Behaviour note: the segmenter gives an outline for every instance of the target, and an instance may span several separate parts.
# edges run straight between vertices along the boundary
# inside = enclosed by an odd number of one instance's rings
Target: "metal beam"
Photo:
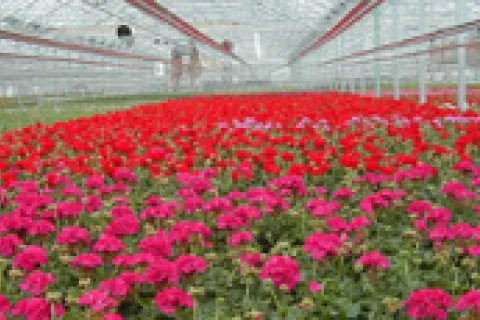
[[[35,36],[27,35],[5,30],[0,30],[0,39],[7,39],[19,42],[44,46],[58,49],[82,52],[124,59],[130,59],[149,62],[160,62],[169,63],[168,59],[150,56],[146,56],[133,54],[106,49],[104,49],[78,44],[63,42],[51,39],[42,38]]]
[[[293,64],[313,51],[318,49],[328,42],[337,37],[348,29],[360,20],[367,15],[373,10],[380,5],[386,1],[384,0],[373,0],[369,1],[361,0],[358,4],[351,9],[349,13],[342,18],[337,24],[326,33],[320,37],[312,44],[308,47],[303,50],[288,62],[289,65]]]
[[[339,62],[358,58],[385,51],[402,48],[419,44],[426,42],[457,35],[463,32],[467,32],[472,30],[476,30],[480,24],[480,18],[463,24],[436,30],[436,31],[394,42],[389,43],[375,48],[360,51],[356,53],[342,57],[333,59],[313,65],[320,66],[328,65]]]
[[[163,6],[160,5],[153,0],[124,0],[125,2],[149,15],[154,17],[166,23],[179,31],[183,34],[196,40],[208,46],[213,49],[231,57],[243,64],[248,64],[244,60],[232,52],[225,49],[223,45],[217,42],[197,29],[193,26]]]
[[[0,52],[0,58],[4,57],[12,59],[22,59],[39,61],[56,62],[65,62],[78,64],[91,65],[105,66],[110,67],[118,67],[133,68],[147,70],[151,70],[151,68],[138,65],[112,63],[104,61],[97,61],[69,58],[58,57],[44,56],[28,55],[15,53],[5,52]]]

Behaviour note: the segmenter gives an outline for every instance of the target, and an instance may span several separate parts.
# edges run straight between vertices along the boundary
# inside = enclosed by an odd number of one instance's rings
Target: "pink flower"
[[[102,234],[99,239],[94,245],[93,248],[94,252],[109,253],[113,253],[125,250],[125,246],[120,239],[117,238],[113,236],[106,234]]]
[[[37,270],[30,273],[19,286],[21,290],[29,293],[34,296],[38,296],[44,293],[48,286],[49,285],[55,283],[55,277],[50,273],[45,273]]]
[[[162,204],[163,204],[163,200],[158,196],[151,196],[145,201],[145,205],[148,206],[158,206]]]
[[[89,195],[83,199],[84,207],[85,212],[90,214],[101,209],[103,205],[101,198],[96,195]]]
[[[57,243],[60,244],[76,244],[82,242],[85,244],[90,244],[90,236],[87,230],[83,228],[79,227],[66,227],[62,229],[57,238]]]
[[[208,267],[208,265],[203,257],[199,257],[190,255],[183,255],[178,257],[175,261],[176,266],[178,271],[182,274],[186,275],[190,275],[196,273],[203,273]]]
[[[256,253],[244,253],[240,258],[240,262],[250,267],[251,268],[257,269],[262,267],[264,263],[263,259],[260,253],[254,252]],[[241,271],[244,270],[240,266]]]
[[[453,195],[456,193],[454,192],[460,191],[465,189],[465,187],[462,183],[455,181],[451,181],[447,183],[440,189],[440,192],[451,195]]]
[[[145,276],[148,282],[154,284],[168,283],[175,284],[179,282],[179,274],[177,270],[177,265],[173,262],[167,260],[165,259],[159,258],[149,266],[145,272]]]
[[[338,202],[332,201],[334,202],[325,202],[315,207],[312,212],[311,215],[315,217],[325,217],[333,215],[337,212],[342,208],[340,204]]]
[[[466,240],[471,238],[473,234],[473,228],[470,224],[466,223],[459,223],[452,226],[451,225],[450,231],[454,236],[454,237],[459,239]]]
[[[280,196],[288,196],[293,195],[304,196],[308,194],[308,192],[304,184],[304,182],[301,176],[291,175],[287,176],[284,176],[273,180],[267,183],[270,186],[272,186],[279,190]]]
[[[11,307],[10,303],[6,297],[4,295],[0,294],[0,313],[6,313],[10,311]]]
[[[455,307],[457,311],[462,312],[469,311],[473,308],[476,313],[480,312],[480,290],[473,290],[469,291],[459,298],[457,302]]]
[[[39,220],[31,225],[27,231],[28,235],[34,236],[43,235],[48,235],[55,232],[56,228],[54,224],[47,220]]]
[[[107,234],[120,237],[134,235],[140,231],[140,222],[134,215],[130,216],[126,215],[128,216],[123,216],[118,218],[114,218],[104,230],[105,234]]]
[[[453,240],[455,237],[454,233],[444,227],[434,227],[429,233],[429,238],[431,241],[440,242],[448,240]]]
[[[251,232],[245,231],[237,231],[232,234],[232,236],[228,238],[227,242],[230,246],[234,247],[252,242],[254,238],[253,234]]]
[[[166,314],[173,314],[177,311],[178,307],[193,308],[195,303],[188,293],[178,288],[173,287],[171,288],[167,288],[159,292],[154,299],[155,303],[160,310],[162,312]]]
[[[425,319],[446,320],[448,315],[447,311],[453,304],[451,297],[447,293],[440,289],[421,289],[412,293],[404,303],[404,305],[407,309],[408,316],[415,319]]]
[[[99,285],[99,290],[105,292],[111,297],[115,298],[119,298],[123,297],[127,295],[130,288],[129,284],[122,278],[118,277],[117,278],[113,278],[102,281]]]
[[[356,262],[356,264],[360,265],[364,265],[373,269],[385,269],[389,267],[389,265],[388,258],[382,255],[379,251],[376,250],[362,255]]]
[[[192,239],[197,238],[203,243],[211,237],[212,233],[209,227],[202,222],[198,221],[180,221],[175,224],[172,228],[170,232],[170,237],[173,242],[180,243],[183,245],[186,245],[191,242]]]
[[[113,178],[118,182],[129,182],[134,184],[138,183],[138,179],[136,175],[133,172],[126,168],[117,168],[114,172]]]
[[[333,232],[337,233],[346,232],[350,231],[350,227],[346,222],[345,220],[339,217],[332,217],[326,221],[326,226]]]
[[[476,257],[480,256],[480,245],[469,245],[464,251],[466,254],[472,257]]]
[[[428,230],[428,226],[424,220],[419,220],[421,219],[414,221],[414,226],[417,230],[421,231],[425,231]]]
[[[416,200],[412,202],[411,202],[408,208],[407,209],[407,213],[413,213],[420,217],[432,209],[432,205],[429,202],[420,200]]]
[[[118,301],[110,297],[106,292],[99,290],[92,290],[79,297],[78,302],[81,306],[87,306],[93,311],[97,313],[108,311],[110,309],[118,306]]]
[[[221,230],[227,229],[234,230],[244,227],[246,227],[246,223],[243,218],[239,216],[234,213],[226,213],[224,214],[220,214],[217,218],[217,228]]]
[[[320,284],[314,281],[310,281],[309,284],[309,289],[311,293],[317,293],[317,292],[322,290],[323,288],[322,284]]]
[[[64,189],[62,191],[61,195],[66,198],[71,197],[78,198],[82,197],[83,193],[82,190],[75,185],[70,183],[71,184],[66,185]]]
[[[316,187],[315,190],[316,193],[320,195],[326,194],[328,191],[329,190],[325,187],[321,186],[320,187]]]
[[[352,219],[349,226],[351,230],[359,230],[367,227],[371,224],[370,220],[365,217],[361,216],[357,216],[353,218]]]
[[[364,212],[368,214],[373,214],[376,207],[381,207],[386,208],[389,206],[389,202],[377,194],[373,194],[364,198],[360,201],[359,208]]]
[[[22,269],[25,271],[32,271],[39,267],[48,264],[48,258],[47,251],[43,248],[39,246],[35,245],[31,245],[26,247],[23,251],[17,254],[14,258],[13,263],[13,267]]]
[[[52,308],[49,301],[43,298],[30,298],[22,299],[16,303],[15,307],[12,311],[12,315],[15,317],[23,316],[27,320],[43,320],[52,318],[52,313],[51,315]],[[65,312],[65,310],[62,305],[56,304],[53,309],[55,315],[58,319],[63,316]]]
[[[257,207],[246,205],[242,206],[240,206],[235,208],[233,212],[236,216],[241,218],[244,222],[251,221],[260,220],[262,217],[262,212]]]
[[[132,285],[145,283],[146,281],[146,277],[142,274],[132,271],[122,271],[118,277],[122,279],[122,280],[130,286]]]
[[[105,178],[103,175],[99,174],[95,174],[88,177],[85,182],[85,187],[89,189],[100,189],[105,183]]]
[[[347,188],[341,188],[332,194],[332,198],[335,199],[342,198],[346,199],[350,199],[354,196],[354,192],[351,190]]]
[[[20,246],[24,243],[22,239],[20,238],[15,234],[10,234],[0,238],[0,255],[4,256],[5,257],[10,257],[14,256],[17,249]]]
[[[457,199],[477,199],[477,196],[478,197],[476,193],[468,190],[467,189],[462,183],[453,181],[449,182],[442,187],[440,191],[443,193],[447,194],[447,195]]]
[[[232,208],[231,201],[226,198],[214,198],[209,201],[203,205],[203,211],[208,212],[219,212],[217,213],[224,212],[228,212]]]
[[[432,222],[438,226],[447,226],[450,221],[452,216],[452,212],[448,209],[443,207],[438,207],[440,208],[435,208],[431,210],[426,214],[425,219],[428,222]]]
[[[154,262],[156,257],[149,253],[137,253],[139,254],[129,255],[119,255],[114,258],[112,262],[113,265],[125,267],[131,267],[139,265],[148,265]]]
[[[123,217],[126,216],[130,216],[134,215],[133,210],[128,206],[116,206],[111,209],[111,213],[112,217],[117,218]]]
[[[203,199],[195,195],[196,196],[185,198],[183,201],[183,211],[188,212],[186,213],[192,214],[199,210],[203,207],[205,203]]]
[[[472,179],[471,184],[471,186],[475,187],[479,187],[480,185],[480,177],[479,177]]]
[[[93,269],[99,266],[103,265],[104,261],[101,257],[93,253],[82,253],[74,258],[71,262],[72,267],[74,268],[78,266],[85,269]]]
[[[83,209],[83,203],[79,201],[61,201],[57,203],[55,212],[59,219],[78,219],[78,217],[82,211]]]
[[[160,204],[162,205],[148,207],[143,210],[140,215],[141,220],[164,220],[172,218],[175,216],[175,208],[173,208],[167,204]]]
[[[261,270],[259,276],[261,280],[267,279],[271,279],[276,286],[280,287],[284,285],[290,291],[295,288],[300,280],[300,272],[298,263],[290,257],[284,256],[271,256],[267,261]]]
[[[325,257],[330,256],[336,256],[338,253],[338,249],[342,246],[343,242],[341,238],[337,234],[332,234],[314,233],[306,238],[303,248],[303,251],[307,253],[316,261],[322,261]]]
[[[126,206],[132,205],[131,204],[131,200],[125,196],[117,196],[113,198],[112,201],[115,205]]]
[[[153,236],[149,236],[142,239],[139,244],[138,247],[141,251],[145,253],[149,253],[157,257],[168,257],[173,254],[173,250],[171,240],[163,230],[160,230],[157,234]]]
[[[114,313],[110,313],[106,315],[103,318],[103,320],[124,320],[124,319],[121,315]]]

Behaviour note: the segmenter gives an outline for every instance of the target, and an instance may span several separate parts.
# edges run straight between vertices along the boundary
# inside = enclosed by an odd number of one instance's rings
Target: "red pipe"
[[[98,54],[100,55],[121,58],[138,60],[150,62],[161,62],[168,63],[169,61],[165,59],[148,56],[138,55],[121,52],[105,49],[98,48],[77,44],[67,43],[49,39],[41,38],[34,36],[26,35],[3,30],[0,30],[0,39],[8,39],[21,42],[45,46],[54,48],[61,49],[90,53]]]
[[[386,1],[384,0],[377,0],[372,3],[367,2],[362,0],[330,30],[319,38],[312,44],[308,47],[303,50],[295,57],[290,60],[289,65],[297,61],[301,58],[305,56],[312,51],[317,49],[338,36],[360,20],[368,14],[374,9]]]
[[[151,68],[145,67],[132,65],[111,63],[102,61],[94,61],[78,59],[57,57],[43,56],[28,55],[12,53],[4,52],[0,52],[0,57],[4,57],[22,59],[30,59],[39,61],[60,62],[68,62],[81,64],[92,65],[108,66],[115,67],[127,67],[131,68],[133,67],[139,69],[149,70]]]
[[[196,40],[205,44],[213,49],[230,56],[243,64],[247,64],[245,61],[233,53],[225,49],[222,45],[206,35],[184,20],[164,7],[160,5],[153,0],[125,0],[125,2],[142,11],[166,23],[182,33]]]

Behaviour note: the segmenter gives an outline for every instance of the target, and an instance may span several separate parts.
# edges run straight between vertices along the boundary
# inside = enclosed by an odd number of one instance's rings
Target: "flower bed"
[[[0,140],[0,319],[23,318],[30,320],[59,319],[271,319],[447,319],[478,319],[480,308],[479,274],[480,236],[479,218],[480,156],[479,115],[410,102],[371,98],[345,94],[308,94],[201,97],[170,101],[46,126],[39,124],[3,134]]]

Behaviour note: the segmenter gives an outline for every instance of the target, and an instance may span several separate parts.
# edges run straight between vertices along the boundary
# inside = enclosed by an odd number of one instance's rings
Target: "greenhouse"
[[[0,0],[0,320],[90,319],[95,320],[164,319],[200,320],[249,319],[255,320],[366,319],[480,320],[480,0]]]

